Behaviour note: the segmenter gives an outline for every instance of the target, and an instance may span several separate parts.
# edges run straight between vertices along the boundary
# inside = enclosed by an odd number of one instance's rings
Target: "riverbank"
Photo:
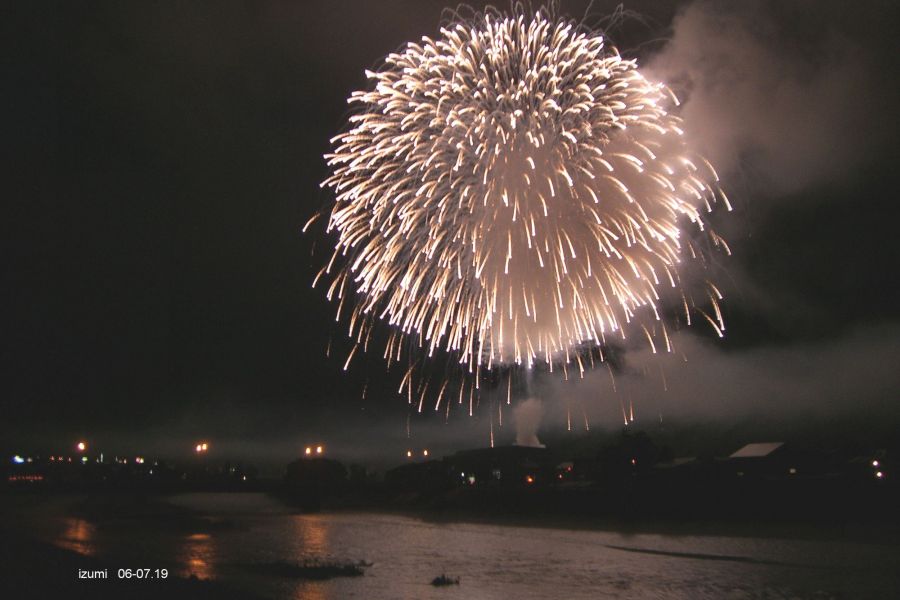
[[[436,523],[459,522],[522,527],[614,532],[628,534],[657,534],[671,536],[761,537],[797,540],[857,542],[900,546],[900,516],[892,508],[871,506],[869,512],[852,509],[841,511],[802,510],[798,507],[784,511],[772,510],[780,503],[777,495],[766,499],[767,504],[754,507],[748,503],[728,505],[723,499],[723,506],[711,511],[688,509],[668,510],[669,498],[654,496],[642,497],[630,503],[628,496],[621,496],[613,503],[601,490],[583,488],[569,492],[551,488],[528,490],[500,490],[459,488],[436,493],[406,493],[393,495],[383,494],[366,498],[344,494],[325,499],[322,503],[323,512],[373,512],[413,517]]]

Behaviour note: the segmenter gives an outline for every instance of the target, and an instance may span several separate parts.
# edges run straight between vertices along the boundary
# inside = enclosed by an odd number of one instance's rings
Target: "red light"
[[[25,474],[21,475],[12,475],[8,476],[8,481],[12,482],[19,481],[27,481],[32,482],[39,481],[43,481],[43,475],[37,474]]]

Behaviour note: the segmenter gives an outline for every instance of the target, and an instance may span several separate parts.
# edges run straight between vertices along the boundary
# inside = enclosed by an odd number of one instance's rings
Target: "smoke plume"
[[[540,425],[543,415],[543,407],[540,401],[534,398],[529,398],[520,403],[514,410],[514,416],[516,428],[516,445],[530,447],[545,447],[540,442],[537,436],[537,431]]]
[[[847,21],[834,15],[846,9],[825,3],[715,2],[701,0],[688,5],[675,17],[669,41],[643,68],[648,74],[672,86],[684,102],[682,112],[688,138],[726,176],[741,172],[749,179],[763,181],[768,192],[778,196],[839,179],[872,156],[875,144],[885,137],[879,104],[884,98],[878,57],[841,24]],[[859,21],[865,15],[845,15]]]

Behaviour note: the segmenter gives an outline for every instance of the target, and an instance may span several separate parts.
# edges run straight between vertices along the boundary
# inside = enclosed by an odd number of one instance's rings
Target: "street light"
[[[83,452],[87,449],[87,444],[83,441],[79,441],[76,446],[76,447],[79,452]]]

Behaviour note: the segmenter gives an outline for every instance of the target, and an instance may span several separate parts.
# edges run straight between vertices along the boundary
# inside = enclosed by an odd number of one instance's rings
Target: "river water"
[[[147,528],[96,526],[82,519],[61,516],[45,533],[55,545],[129,567],[169,567],[179,575],[216,579],[232,587],[277,600],[408,599],[471,600],[632,598],[636,599],[675,598],[693,599],[882,598],[898,597],[899,558],[897,546],[836,541],[803,541],[768,538],[639,534],[464,523],[437,523],[401,516],[371,513],[292,514],[277,502],[261,494],[189,494],[167,500],[228,521],[231,526],[202,533]],[[363,577],[342,577],[324,581],[306,581],[260,572],[254,565],[282,562],[301,562],[309,559],[371,562]],[[460,578],[459,586],[432,587],[429,582],[439,574]]]

